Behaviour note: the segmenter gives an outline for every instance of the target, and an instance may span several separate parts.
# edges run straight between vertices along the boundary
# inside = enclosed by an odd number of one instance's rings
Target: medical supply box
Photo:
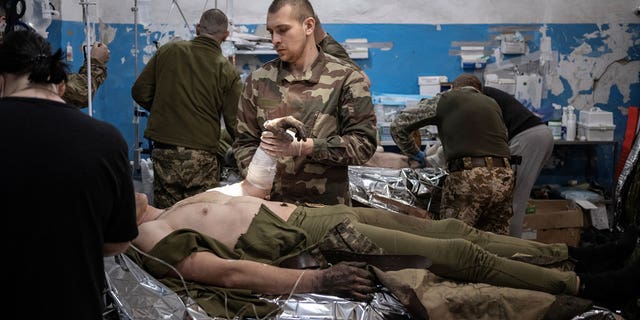
[[[523,229],[523,238],[537,241],[545,243],[565,243],[569,245],[576,246],[580,243],[581,230],[587,223],[585,219],[583,210],[572,201],[564,199],[552,200],[540,200],[536,199],[529,201],[529,205],[524,218]]]
[[[613,135],[615,128],[613,121],[613,116],[612,112],[603,111],[599,108],[596,107],[589,110],[581,110],[579,114],[578,127],[578,132],[577,137],[581,140],[583,136],[588,141],[613,141]]]

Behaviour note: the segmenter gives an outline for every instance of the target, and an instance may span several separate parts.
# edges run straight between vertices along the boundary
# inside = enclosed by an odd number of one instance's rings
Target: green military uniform
[[[417,107],[404,109],[393,121],[390,128],[392,137],[402,153],[412,156],[419,151],[411,136],[412,132],[426,125],[437,125],[445,156],[449,164],[449,172],[442,193],[440,216],[457,218],[479,229],[504,234],[508,233],[509,221],[512,215],[512,193],[514,182],[513,173],[507,161],[510,156],[507,138],[507,130],[502,119],[501,110],[494,100],[480,93],[472,87],[463,87],[420,101]],[[484,165],[478,166],[472,160],[481,160]],[[460,163],[455,169],[451,164]]]
[[[354,228],[389,254],[415,254],[424,256],[434,261],[429,270],[440,276],[467,282],[479,282],[501,286],[538,290],[556,294],[575,294],[576,274],[540,267],[505,258],[517,253],[566,259],[568,255],[566,244],[544,244],[480,231],[454,219],[430,221],[371,208],[360,208],[339,205],[320,208],[298,207],[286,223],[263,205],[246,232],[242,235],[234,248],[228,248],[216,240],[191,230],[178,230],[163,239],[148,253],[174,266],[194,252],[207,251],[226,259],[243,259],[276,265],[288,258],[310,248],[322,240],[331,229],[348,218]],[[199,305],[211,316],[255,316],[253,305],[261,317],[276,308],[253,296],[250,290],[227,289],[186,282],[191,294]],[[166,276],[169,268],[155,259],[139,256],[130,250],[129,254],[150,273],[179,293],[185,291],[182,282],[178,279]],[[199,201],[209,201],[202,196]]]
[[[368,161],[376,150],[376,120],[368,85],[361,73],[343,61],[319,51],[319,55],[308,70],[299,78],[294,77],[288,70],[288,64],[278,59],[266,63],[248,77],[241,97],[238,115],[237,136],[233,146],[236,161],[244,176],[255,152],[260,143],[261,133],[264,129],[263,123],[268,120],[290,115],[304,123],[309,137],[314,141],[313,154],[302,157],[283,157],[278,160],[276,176],[271,195],[271,200],[282,200],[290,202],[309,202],[331,204],[351,204],[348,179],[348,165],[361,165]]]
[[[88,101],[89,97],[88,92],[88,86],[87,67],[86,63],[82,65],[78,73],[70,74],[69,73],[64,94],[62,98],[69,104],[73,105],[80,108],[84,108],[88,106]],[[106,64],[99,62],[96,58],[91,58],[91,85],[92,83],[91,97],[93,97],[97,89],[105,80],[107,76],[107,69]]]
[[[220,178],[220,160],[217,155],[221,138],[221,122],[223,121],[230,136],[234,139],[238,98],[242,89],[242,84],[237,70],[222,54],[220,46],[216,40],[200,35],[193,40],[173,42],[163,45],[147,64],[132,87],[132,96],[137,103],[150,112],[144,135],[155,142],[151,155],[154,169],[154,204],[159,207],[168,207],[178,201],[187,197],[217,186]]]

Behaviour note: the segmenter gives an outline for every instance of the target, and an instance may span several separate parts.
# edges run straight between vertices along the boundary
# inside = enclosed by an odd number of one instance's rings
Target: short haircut
[[[292,6],[293,12],[296,16],[298,21],[301,22],[310,17],[315,19],[316,15],[313,8],[311,4],[308,0],[274,0],[271,4],[268,9],[268,13],[273,14],[275,13],[285,6],[288,5]]]
[[[470,74],[463,74],[459,76],[453,81],[452,86],[454,89],[469,86],[473,87],[480,91],[482,91],[482,84],[479,78],[474,75]]]
[[[209,9],[202,14],[201,18],[199,23],[201,32],[212,35],[221,32],[227,32],[228,28],[229,21],[225,13],[218,9]]]

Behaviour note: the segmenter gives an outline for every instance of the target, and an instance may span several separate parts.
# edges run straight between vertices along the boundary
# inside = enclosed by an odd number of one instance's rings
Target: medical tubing
[[[276,172],[276,159],[267,154],[260,146],[256,151],[248,168],[246,180],[254,186],[260,189],[267,190],[271,189]]]
[[[144,252],[132,244],[130,242],[129,246],[136,251],[141,254],[166,266],[173,270],[179,277],[182,283],[185,290],[186,295],[194,304],[195,302],[188,289],[186,282],[181,274],[175,267],[168,263],[158,258]],[[189,304],[184,301],[186,306],[190,306],[192,304]]]

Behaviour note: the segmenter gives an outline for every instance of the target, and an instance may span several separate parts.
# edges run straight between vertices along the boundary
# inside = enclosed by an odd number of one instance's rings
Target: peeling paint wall
[[[622,142],[628,106],[640,106],[640,18],[632,13],[640,4],[639,0],[543,0],[515,1],[507,0],[449,1],[311,0],[327,31],[340,41],[350,38],[367,38],[369,42],[393,42],[393,48],[386,50],[371,48],[367,59],[356,60],[370,77],[374,93],[418,94],[417,76],[444,75],[451,80],[461,73],[460,57],[452,52],[459,49],[459,43],[481,42],[490,53],[486,68],[472,72],[482,77],[491,72],[503,77],[517,77],[515,72],[540,77],[542,86],[539,102],[530,96],[529,107],[547,120],[551,113],[551,104],[573,105],[580,109],[598,107],[614,113],[615,139]],[[94,99],[94,116],[116,124],[134,148],[137,135],[141,139],[145,118],[135,123],[130,88],[138,72],[155,52],[156,47],[175,37],[189,39],[203,9],[217,6],[228,14],[235,25],[245,26],[252,31],[264,24],[269,0],[191,0],[187,1],[157,0],[99,0],[87,9],[95,38],[108,44],[111,50],[108,78]],[[64,49],[67,42],[71,42],[80,58],[80,47],[86,39],[82,6],[75,0],[51,1],[60,13],[48,29],[50,42]],[[520,28],[527,38],[525,54],[520,55],[502,55],[494,38],[509,28]],[[237,56],[238,69],[248,72],[273,56]],[[138,29],[135,35],[133,6],[138,3]],[[134,39],[138,40],[138,63],[135,63]],[[73,69],[79,68],[82,59],[78,58],[72,63]]]

